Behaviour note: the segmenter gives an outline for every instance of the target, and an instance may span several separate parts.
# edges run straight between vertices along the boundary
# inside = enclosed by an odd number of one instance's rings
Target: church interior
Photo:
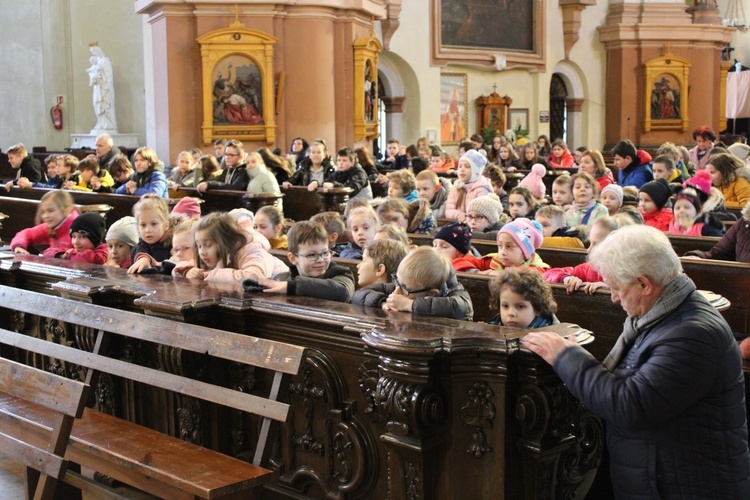
[[[71,151],[93,153],[101,133],[107,133],[124,152],[148,147],[168,169],[179,163],[181,152],[197,149],[213,155],[216,141],[239,140],[247,153],[265,148],[291,154],[295,139],[324,140],[335,164],[337,149],[367,147],[376,160],[386,160],[389,139],[408,147],[426,138],[459,164],[461,143],[478,134],[489,147],[498,134],[517,144],[561,139],[570,151],[599,150],[614,172],[612,149],[624,139],[653,156],[664,142],[693,149],[696,129],[709,126],[726,145],[746,141],[750,130],[750,13],[748,0],[241,0],[226,2],[219,0],[0,0],[0,95],[4,104],[0,129],[0,189],[0,237],[6,246],[17,231],[32,226],[43,192],[14,188],[6,149],[21,142],[34,155]],[[164,459],[115,457],[74,424],[60,481],[58,497],[108,498],[142,489],[138,498],[239,497],[253,491],[261,498],[612,498],[602,421],[572,396],[542,358],[521,350],[519,329],[485,325],[497,312],[488,304],[490,277],[460,272],[458,279],[474,300],[474,322],[381,311],[314,298],[249,294],[239,283],[187,284],[172,276],[127,274],[124,270],[15,254],[7,247],[0,254],[0,329],[87,351],[97,358],[107,349],[100,378],[76,356],[1,337],[0,355],[94,386],[75,419],[92,409],[169,436]],[[343,213],[350,197],[347,188],[283,188],[278,196],[232,191],[186,191],[200,201],[203,213],[243,208],[254,211],[282,200],[286,219],[305,220],[322,211]],[[576,322],[578,335],[594,335],[589,351],[601,361],[618,338],[626,315],[603,289],[582,299],[557,282],[552,289],[562,325],[553,325],[562,336]],[[734,332],[750,334],[750,263],[681,259],[686,273],[700,286],[727,300],[722,312]],[[76,191],[77,212],[106,213],[106,224],[131,215],[137,197]],[[19,468],[12,456],[0,462],[0,490],[20,495],[43,487],[51,472]],[[8,409],[0,386],[0,431],[45,449],[54,418],[31,429]],[[575,249],[539,248],[538,254],[554,267],[571,268],[587,261],[584,244]],[[261,393],[257,413],[221,398],[226,390]],[[709,251],[720,238],[670,238],[679,255],[696,248]],[[210,451],[202,478],[189,463],[171,470],[169,461]],[[177,382],[144,380],[114,361],[165,373]],[[245,366],[227,348],[243,335],[256,366]],[[229,458],[255,468],[252,479],[228,477]],[[432,246],[433,236],[408,231],[411,244]],[[85,319],[78,323],[69,308],[80,302]],[[494,241],[476,244],[476,251],[497,252]],[[134,331],[163,332],[156,342]],[[750,354],[743,362],[745,381],[750,380]],[[289,265],[286,249],[273,254]],[[344,259],[356,278],[360,266]],[[386,197],[387,184],[373,195]],[[739,204],[732,211],[743,223]],[[216,352],[204,339],[216,339]]]

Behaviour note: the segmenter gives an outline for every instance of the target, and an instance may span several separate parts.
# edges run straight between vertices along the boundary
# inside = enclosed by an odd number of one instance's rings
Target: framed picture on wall
[[[529,111],[528,107],[523,109],[509,109],[509,126],[519,137],[519,132],[524,135],[527,135],[529,131]]]
[[[467,77],[466,73],[441,73],[441,95],[440,110],[441,116],[440,139],[442,145],[447,145],[458,144],[462,138],[467,137],[468,125]]]

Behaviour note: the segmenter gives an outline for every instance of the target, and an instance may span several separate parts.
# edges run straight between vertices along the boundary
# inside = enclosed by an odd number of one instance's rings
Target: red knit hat
[[[711,174],[706,170],[698,170],[694,177],[688,179],[683,183],[683,187],[692,187],[697,191],[698,195],[702,202],[706,201],[710,195],[711,187]]]
[[[200,218],[201,214],[200,205],[196,199],[191,197],[183,197],[174,207],[171,212],[171,216],[182,215],[188,218],[195,219]]]

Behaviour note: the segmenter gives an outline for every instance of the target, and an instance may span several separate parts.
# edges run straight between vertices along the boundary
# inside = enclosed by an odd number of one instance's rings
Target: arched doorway
[[[550,85],[550,140],[561,139],[566,142],[567,116],[567,107],[568,91],[565,82],[559,74],[555,73],[552,77]]]

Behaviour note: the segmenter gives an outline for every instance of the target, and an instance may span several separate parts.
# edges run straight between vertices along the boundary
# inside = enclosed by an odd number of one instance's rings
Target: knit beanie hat
[[[472,171],[472,175],[469,182],[473,182],[478,179],[487,163],[486,152],[484,156],[481,151],[473,150],[469,150],[463,155],[461,157],[459,161],[467,161],[471,167]]]
[[[115,240],[121,241],[127,245],[132,247],[138,243],[139,237],[136,219],[131,216],[126,216],[113,223],[106,234],[106,241]]]
[[[175,216],[182,215],[188,218],[200,218],[201,214],[200,205],[196,199],[191,197],[183,197],[173,208],[170,215]]]
[[[95,212],[87,212],[75,218],[70,227],[70,234],[77,232],[87,237],[92,243],[96,247],[100,245],[104,237],[106,229],[105,221],[99,213]]]
[[[622,187],[616,184],[609,184],[603,188],[600,194],[600,198],[606,192],[610,192],[614,194],[618,199],[621,206],[622,206],[624,199],[624,195]]]
[[[671,188],[665,179],[657,179],[657,180],[646,183],[640,188],[640,192],[644,192],[650,196],[652,200],[657,206],[659,209],[663,209],[672,194]]]
[[[676,196],[675,203],[682,199],[689,201],[695,208],[697,213],[700,214],[702,210],[701,207],[701,201],[698,194],[695,189],[691,188],[686,188],[680,190]]]
[[[543,233],[543,229],[540,223],[535,220],[531,220],[521,217],[504,225],[498,234],[498,243],[501,234],[509,234],[519,246],[522,249],[525,259],[529,259],[542,244],[544,238]]]
[[[533,165],[529,174],[520,181],[519,185],[528,187],[536,199],[544,199],[546,192],[546,187],[543,181],[543,177],[547,172],[545,167],[538,163]]]
[[[470,251],[471,247],[471,238],[472,232],[469,226],[463,222],[451,222],[441,227],[434,236],[434,239],[443,240],[451,245],[464,255]]]
[[[706,170],[698,170],[694,177],[687,179],[683,184],[683,188],[691,187],[695,189],[702,202],[706,201],[710,195],[711,189],[711,174]]]
[[[495,194],[490,194],[485,196],[481,196],[474,199],[468,204],[467,212],[477,212],[484,216],[489,222],[491,226],[497,223],[503,208],[498,198]]]

